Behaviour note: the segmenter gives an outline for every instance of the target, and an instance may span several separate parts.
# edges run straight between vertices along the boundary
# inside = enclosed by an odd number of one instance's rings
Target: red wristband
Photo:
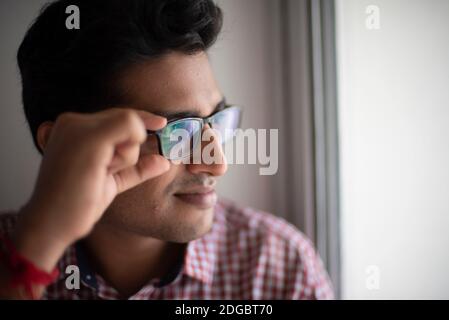
[[[11,274],[10,286],[14,287],[23,286],[32,299],[35,299],[33,291],[33,285],[39,285],[47,286],[57,279],[59,272],[56,267],[50,274],[40,269],[33,263],[18,253],[12,242],[7,238],[0,235],[0,241],[2,239],[8,251],[8,254],[2,255],[0,250],[0,259],[4,260],[5,263]]]

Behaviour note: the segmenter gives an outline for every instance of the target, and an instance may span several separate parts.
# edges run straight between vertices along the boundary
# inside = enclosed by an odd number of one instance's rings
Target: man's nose
[[[201,140],[200,153],[198,160],[192,159],[188,165],[187,163],[187,169],[193,174],[203,173],[207,173],[213,176],[219,177],[225,174],[227,170],[227,162],[223,150],[220,137],[217,136],[217,132],[211,129],[207,123],[203,128],[202,137],[205,136],[209,139]]]

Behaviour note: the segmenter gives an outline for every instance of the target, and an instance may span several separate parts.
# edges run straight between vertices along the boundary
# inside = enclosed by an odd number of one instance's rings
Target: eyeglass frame
[[[165,127],[155,131],[151,130],[147,130],[147,136],[156,136],[157,138],[159,155],[164,157],[169,160],[173,160],[166,157],[163,153],[162,149],[161,136],[162,132],[168,125],[175,124],[182,121],[191,120],[199,120],[201,125],[200,132],[204,131],[203,130],[205,125],[208,124],[213,130],[211,119],[218,114],[232,108],[236,108],[239,112],[239,117],[238,121],[237,128],[240,128],[241,124],[243,109],[238,105],[231,104],[226,106],[222,109],[217,111],[210,115],[206,117],[190,117],[174,119],[170,121],[168,121]],[[175,159],[180,161],[181,159]]]

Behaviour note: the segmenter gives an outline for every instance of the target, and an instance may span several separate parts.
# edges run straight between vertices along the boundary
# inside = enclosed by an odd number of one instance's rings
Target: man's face
[[[117,196],[106,212],[101,222],[111,224],[115,227],[134,233],[173,242],[186,242],[200,237],[211,229],[213,218],[213,208],[216,201],[215,187],[217,178],[225,173],[228,167],[223,160],[221,164],[171,164],[169,171]],[[128,107],[142,110],[178,118],[178,114],[203,117],[211,115],[223,99],[215,81],[207,55],[203,52],[193,55],[179,53],[171,53],[157,59],[129,68],[118,80],[118,86],[123,93]],[[221,147],[214,148],[221,152]]]

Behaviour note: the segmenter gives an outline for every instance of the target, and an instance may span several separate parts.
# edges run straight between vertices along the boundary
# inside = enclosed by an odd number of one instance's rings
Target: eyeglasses
[[[147,149],[154,149],[155,141],[150,138],[155,137],[157,141],[157,147],[159,154],[170,160],[180,160],[191,156],[201,139],[204,126],[207,124],[213,129],[220,139],[222,144],[224,144],[234,137],[235,131],[240,125],[242,111],[240,107],[235,105],[230,105],[206,118],[193,117],[178,119],[171,121],[163,128],[157,131],[147,131],[149,137],[147,144]]]

